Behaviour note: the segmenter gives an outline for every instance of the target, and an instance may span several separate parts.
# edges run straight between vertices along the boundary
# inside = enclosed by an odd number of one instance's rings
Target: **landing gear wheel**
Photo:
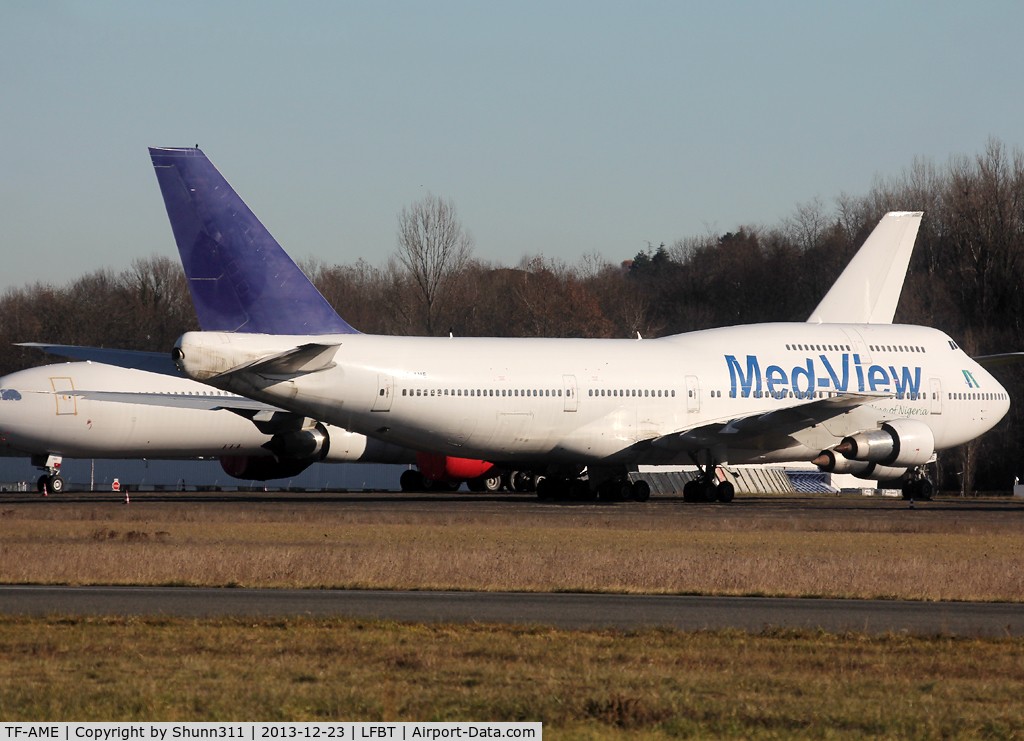
[[[933,491],[933,486],[931,481],[927,479],[922,479],[919,483],[920,489],[919,498],[924,501],[929,501],[932,499]]]
[[[546,478],[540,478],[536,486],[536,491],[538,499],[542,501],[549,501],[554,498],[554,486],[552,481]]]
[[[610,480],[605,482],[600,486],[598,491],[599,497],[602,501],[614,502],[630,500],[632,494],[632,488],[628,481],[620,480]]]
[[[41,475],[37,482],[37,490],[40,494],[45,491],[49,491],[50,485],[50,477],[47,475]]]
[[[569,486],[569,495],[572,500],[577,501],[587,501],[591,499],[591,494],[588,482],[579,479],[574,479]]]
[[[902,488],[902,497],[906,500],[911,500],[916,499],[922,501],[927,501],[931,500],[933,492],[933,486],[930,480],[926,479],[917,479],[906,482]]]
[[[492,476],[481,478],[482,490],[486,492],[496,492],[501,490],[503,484],[501,475],[496,475]]]
[[[689,481],[684,487],[684,501],[689,502],[705,503],[717,501],[717,488],[714,481],[700,478]]]
[[[734,485],[727,481],[723,481],[718,485],[716,493],[718,502],[724,503],[728,503],[733,501],[735,494]]]
[[[518,492],[529,492],[534,490],[533,477],[527,472],[517,471],[511,473],[509,477],[510,483],[510,490]]]
[[[632,498],[638,502],[646,502],[649,500],[651,491],[650,486],[646,481],[638,480],[632,483]]]
[[[403,492],[411,492],[421,490],[423,483],[423,477],[419,472],[410,469],[403,472],[400,477],[400,487]]]
[[[54,475],[50,477],[49,490],[51,493],[58,494],[62,493],[65,488],[65,481],[58,475]]]

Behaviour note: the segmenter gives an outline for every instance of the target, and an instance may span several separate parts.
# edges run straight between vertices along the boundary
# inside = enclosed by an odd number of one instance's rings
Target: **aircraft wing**
[[[124,368],[140,370],[181,378],[182,377],[169,354],[135,351],[29,342],[27,343],[14,343],[19,346],[37,348],[49,354],[81,360],[86,360]]]
[[[983,367],[987,369],[1024,362],[1024,352],[1015,352],[1011,353],[1007,353],[976,357],[972,359]]]
[[[868,403],[890,398],[894,395],[887,392],[843,393],[837,396],[807,401],[801,404],[765,413],[746,416],[707,424],[654,439],[651,445],[676,450],[697,450],[719,445],[735,446],[745,439],[767,434],[778,435],[791,435],[801,430],[826,421]]]
[[[225,410],[239,412],[284,412],[279,408],[265,403],[234,395],[225,397],[216,395],[192,394],[177,392],[162,393],[156,392],[124,392],[76,390],[63,393],[97,401],[136,404],[154,406],[203,410]]]

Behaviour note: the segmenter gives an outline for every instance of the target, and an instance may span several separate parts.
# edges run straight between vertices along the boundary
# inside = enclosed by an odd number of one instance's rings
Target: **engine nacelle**
[[[880,429],[863,432],[844,438],[835,451],[852,460],[873,462],[886,466],[911,467],[923,465],[929,461],[934,452],[934,437],[930,428],[920,420],[904,419],[896,419],[882,424]]]
[[[222,456],[220,460],[223,470],[229,475],[237,479],[265,481],[296,476],[307,468],[315,461],[311,458],[301,459],[276,459],[272,456]]]
[[[462,481],[482,477],[495,468],[495,464],[485,461],[452,457],[435,454],[417,452],[416,456],[417,466],[424,477],[433,481]]]
[[[411,464],[416,462],[416,454],[412,450],[372,438],[331,425],[323,425],[327,435],[326,451],[320,459],[324,462],[348,462],[369,461],[375,463]]]
[[[825,450],[816,458],[812,461],[820,470],[828,473],[849,474],[863,478],[862,474],[872,468],[874,464],[868,461],[851,460],[833,450]]]
[[[869,467],[864,473],[853,474],[859,478],[875,480],[892,480],[899,479],[905,475],[908,469],[903,467],[893,467],[885,466],[874,463],[869,463]]]
[[[276,434],[268,442],[261,446],[269,451],[276,457],[282,459],[307,459],[311,461],[324,459],[329,449],[330,444],[327,432],[323,425],[318,423],[315,427]]]
[[[858,478],[874,480],[893,479],[899,479],[907,473],[907,467],[891,467],[868,461],[851,460],[832,450],[825,450],[812,462],[825,472],[840,474],[849,474]]]

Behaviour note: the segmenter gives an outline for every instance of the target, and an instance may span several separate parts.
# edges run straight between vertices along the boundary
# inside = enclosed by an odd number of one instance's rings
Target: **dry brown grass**
[[[520,627],[413,625],[350,620],[200,621],[154,619],[0,618],[0,716],[7,720],[264,720],[540,720],[547,739],[782,738],[899,739],[1018,738],[1024,731],[1024,641],[845,635],[791,632],[769,634],[583,631]]]
[[[240,585],[258,587],[312,587],[793,595],[941,600],[1024,600],[1024,543],[1016,518],[942,516],[891,505],[842,517],[828,512],[797,517],[785,516],[785,508],[766,505],[763,517],[729,513],[727,509],[668,507],[526,511],[514,516],[480,507],[456,513],[405,509],[369,511],[284,503],[255,506],[191,504],[176,506],[141,502],[127,507],[111,504],[52,506],[25,503],[0,519],[0,581],[8,583]]]

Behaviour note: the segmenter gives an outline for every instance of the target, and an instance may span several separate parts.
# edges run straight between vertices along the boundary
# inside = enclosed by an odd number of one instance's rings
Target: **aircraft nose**
[[[13,447],[12,443],[22,430],[26,415],[24,407],[25,405],[22,393],[16,389],[10,388],[4,384],[5,378],[0,378],[0,448],[4,449]]]

